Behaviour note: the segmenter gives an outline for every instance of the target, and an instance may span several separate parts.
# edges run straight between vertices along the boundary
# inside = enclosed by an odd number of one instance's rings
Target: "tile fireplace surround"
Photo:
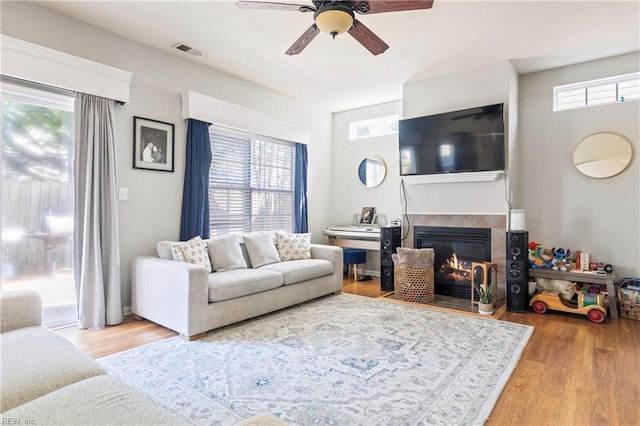
[[[458,227],[491,228],[491,260],[497,264],[498,286],[498,298],[502,299],[506,297],[506,275],[505,271],[506,265],[506,227],[507,215],[478,215],[468,214],[464,215],[446,214],[408,214],[403,216],[403,236],[407,231],[406,227],[408,223],[412,226],[402,244],[403,247],[414,248],[414,226],[445,226]]]

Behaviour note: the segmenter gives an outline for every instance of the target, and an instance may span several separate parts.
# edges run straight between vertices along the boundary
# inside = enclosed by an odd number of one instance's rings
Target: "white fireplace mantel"
[[[502,176],[504,176],[504,171],[498,171],[475,172],[461,173],[449,173],[429,175],[404,176],[403,178],[407,184],[425,184],[448,183],[471,182],[481,182],[496,181]]]

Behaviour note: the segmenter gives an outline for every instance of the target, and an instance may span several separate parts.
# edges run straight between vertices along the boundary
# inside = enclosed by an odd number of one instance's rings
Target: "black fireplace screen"
[[[416,226],[414,230],[414,248],[433,248],[435,252],[434,273],[434,290],[436,294],[451,296],[460,298],[471,299],[471,273],[473,261],[491,261],[491,228],[444,227]]]

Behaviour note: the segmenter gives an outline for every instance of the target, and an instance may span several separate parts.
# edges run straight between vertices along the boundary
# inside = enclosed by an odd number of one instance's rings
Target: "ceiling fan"
[[[389,46],[363,24],[355,18],[355,13],[363,15],[379,13],[432,8],[433,0],[311,0],[313,6],[307,5],[246,0],[248,1],[239,1],[235,4],[240,8],[278,10],[306,12],[313,12],[314,23],[305,31],[285,53],[289,55],[298,55],[316,37],[319,32],[324,32],[333,36],[347,32],[375,56],[386,51]]]

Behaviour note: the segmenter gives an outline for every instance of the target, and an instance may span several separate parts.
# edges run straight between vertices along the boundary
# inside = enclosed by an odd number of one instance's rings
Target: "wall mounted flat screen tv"
[[[503,111],[504,104],[496,104],[433,115],[402,120],[399,123],[400,174],[403,176],[505,170],[505,147]]]

